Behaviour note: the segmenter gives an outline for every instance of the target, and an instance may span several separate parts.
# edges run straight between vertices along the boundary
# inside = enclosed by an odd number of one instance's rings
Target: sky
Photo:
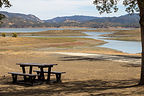
[[[94,0],[8,0],[11,2],[12,6],[13,7],[7,8],[2,8],[1,11],[4,11],[16,13],[28,14],[32,14],[38,17],[43,20],[52,19],[50,18],[66,16],[79,15],[93,16],[98,17],[107,17],[118,16],[128,14],[125,11],[124,6],[123,8],[120,0],[119,6],[120,10],[116,13],[108,14],[105,13],[100,15],[98,11],[96,9],[95,5],[93,3]]]

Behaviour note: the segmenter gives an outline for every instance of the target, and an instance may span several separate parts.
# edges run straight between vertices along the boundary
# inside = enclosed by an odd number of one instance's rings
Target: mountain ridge
[[[61,27],[65,26],[72,27],[92,27],[96,28],[107,27],[139,27],[139,15],[137,14],[130,15],[128,14],[117,17],[99,17],[89,16],[79,15],[69,16],[57,17],[50,19],[46,20],[42,20],[35,16],[36,15],[28,14],[29,15],[18,13],[12,13],[4,11],[0,11],[0,14],[3,14],[7,17],[1,21],[3,21],[3,25],[2,23],[1,27],[8,27],[12,28],[25,27]]]

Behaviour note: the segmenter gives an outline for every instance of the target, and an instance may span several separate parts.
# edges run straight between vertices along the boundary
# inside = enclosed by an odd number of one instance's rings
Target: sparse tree
[[[144,85],[144,0],[94,0],[94,5],[95,3],[97,10],[101,13],[99,14],[107,12],[105,13],[108,13],[117,12],[118,10],[118,6],[117,6],[120,1],[122,1],[124,6],[126,7],[126,10],[124,11],[126,11],[131,14],[131,13],[138,12],[139,12],[140,19],[139,23],[140,23],[141,30],[141,34],[142,48],[142,58],[141,71],[141,75],[139,83],[139,85]]]
[[[17,37],[17,33],[12,33],[12,37]]]

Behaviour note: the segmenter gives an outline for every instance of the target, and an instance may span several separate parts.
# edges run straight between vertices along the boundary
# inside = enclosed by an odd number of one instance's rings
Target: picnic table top
[[[24,66],[35,66],[44,67],[48,67],[53,66],[58,64],[45,64],[33,63],[16,63],[17,65]]]

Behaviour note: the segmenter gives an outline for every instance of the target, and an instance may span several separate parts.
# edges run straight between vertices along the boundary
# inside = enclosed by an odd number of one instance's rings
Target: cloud
[[[14,12],[21,13],[29,14],[33,14],[41,18],[42,19],[46,19],[55,17],[59,16],[74,15],[86,15],[99,16],[98,12],[96,10],[95,6],[93,4],[93,0],[11,0],[11,4],[14,5],[10,8],[6,9],[3,8],[4,11]]]

